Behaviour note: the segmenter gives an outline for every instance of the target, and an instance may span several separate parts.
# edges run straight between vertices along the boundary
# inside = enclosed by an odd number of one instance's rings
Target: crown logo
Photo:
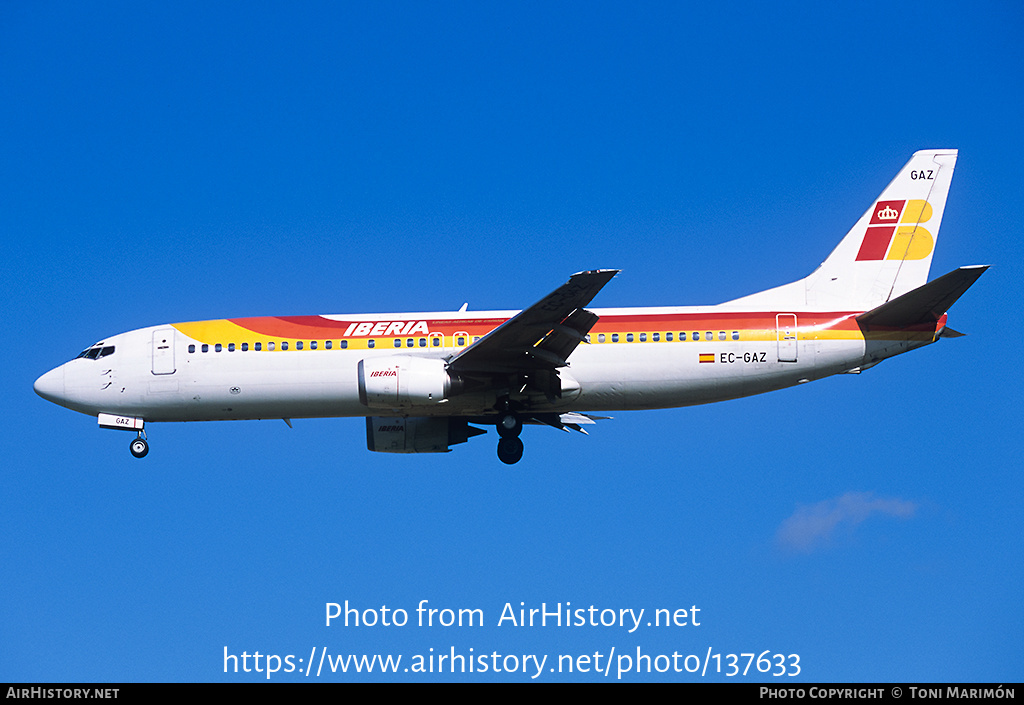
[[[886,206],[885,208],[878,211],[877,216],[879,220],[895,220],[899,216],[899,212],[890,206]]]

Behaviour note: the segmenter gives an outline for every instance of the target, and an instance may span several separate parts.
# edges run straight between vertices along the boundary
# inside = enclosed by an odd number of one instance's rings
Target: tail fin
[[[836,310],[871,310],[926,283],[957,156],[957,150],[923,150],[916,153],[858,221],[820,267],[806,279],[730,302],[773,308],[795,306]]]
[[[957,150],[927,150],[917,152],[876,200],[816,272],[806,280],[807,304],[813,306],[870,310],[926,283],[957,156]]]

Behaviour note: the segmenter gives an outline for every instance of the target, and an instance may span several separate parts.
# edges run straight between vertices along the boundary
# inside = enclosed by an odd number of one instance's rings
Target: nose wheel
[[[133,456],[137,458],[143,458],[148,454],[149,450],[148,443],[140,431],[139,436],[131,441],[130,446],[130,451]]]

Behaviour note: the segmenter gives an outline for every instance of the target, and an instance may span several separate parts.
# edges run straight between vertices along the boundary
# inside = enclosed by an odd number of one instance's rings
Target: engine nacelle
[[[449,452],[450,446],[465,442],[471,437],[486,433],[485,430],[470,426],[465,420],[448,417],[368,417],[366,421],[367,425],[367,446],[370,451],[397,453],[416,453]]]
[[[369,408],[380,409],[397,409],[435,405],[446,400],[452,392],[452,382],[443,360],[405,356],[362,359],[358,366],[358,389],[360,402]]]

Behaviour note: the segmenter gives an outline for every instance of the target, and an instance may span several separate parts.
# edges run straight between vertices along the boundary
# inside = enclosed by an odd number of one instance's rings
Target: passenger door
[[[777,319],[778,362],[797,362],[798,358],[798,350],[797,319],[795,314],[785,314],[779,313]]]
[[[152,374],[157,375],[165,375],[172,374],[176,371],[174,355],[175,328],[168,327],[154,330],[152,341]]]

